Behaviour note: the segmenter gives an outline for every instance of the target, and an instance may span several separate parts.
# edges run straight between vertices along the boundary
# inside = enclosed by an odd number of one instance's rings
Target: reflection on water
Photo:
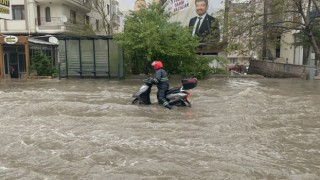
[[[131,106],[132,94],[140,88],[142,80],[125,80],[121,81],[82,79],[70,80],[0,80],[0,179],[298,179],[320,179],[320,116],[319,109],[320,81],[304,81],[295,79],[212,79],[199,82],[197,87],[191,91],[192,108],[175,108],[170,111],[156,104],[155,87],[152,93],[153,106]],[[178,80],[171,80],[171,86],[179,85]]]

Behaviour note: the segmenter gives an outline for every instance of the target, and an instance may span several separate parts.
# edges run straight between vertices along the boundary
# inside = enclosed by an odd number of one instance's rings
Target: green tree
[[[178,23],[169,22],[170,13],[169,15],[160,4],[153,4],[149,4],[148,8],[143,8],[137,12],[133,12],[128,16],[126,18],[124,32],[115,35],[116,41],[125,49],[127,60],[126,59],[127,64],[130,68],[132,73],[143,73],[147,74],[150,72],[152,60],[161,59],[164,63],[164,65],[170,74],[180,74],[184,76],[195,76],[199,78],[205,78],[211,71],[209,64],[209,60],[199,56],[195,53],[198,46],[199,39],[191,36],[189,29],[182,26]]]
[[[50,58],[43,52],[40,50],[38,51],[36,51],[35,54],[33,54],[31,61],[30,69],[31,71],[29,72],[36,72],[38,76],[51,76],[53,72],[53,71]]]
[[[83,26],[82,31],[81,29],[80,35],[85,35],[83,36],[91,35],[95,35],[95,30],[94,32],[92,24],[86,23],[84,23]]]

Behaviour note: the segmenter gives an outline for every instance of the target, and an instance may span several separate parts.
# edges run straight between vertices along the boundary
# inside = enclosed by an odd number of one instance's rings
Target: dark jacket
[[[19,74],[17,70],[13,69],[12,70],[11,68],[10,73],[11,78],[19,78]]]
[[[157,69],[155,72],[155,76],[153,80],[156,85],[157,83],[157,86],[158,88],[163,86],[164,85],[168,85],[168,75],[166,71],[164,69],[160,68],[161,69]]]
[[[161,104],[166,107],[168,106],[168,103],[165,97],[167,92],[169,88],[168,77],[167,73],[164,69],[160,68],[161,69],[157,69],[155,73],[155,77],[153,79],[153,83],[156,84],[157,84],[158,91],[157,94],[158,103]]]
[[[217,19],[207,14],[206,14],[200,27],[199,26],[199,31],[194,34],[198,36],[203,40],[210,41],[219,42],[220,38],[220,33],[219,24]],[[189,22],[189,27],[191,27],[193,28],[197,19],[197,15],[196,17],[191,18]],[[204,39],[207,37],[211,38],[208,40]]]

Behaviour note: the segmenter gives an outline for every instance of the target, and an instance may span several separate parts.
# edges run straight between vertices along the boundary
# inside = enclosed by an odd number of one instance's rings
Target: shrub
[[[50,59],[46,54],[39,50],[40,51],[36,51],[34,55],[32,56],[30,68],[30,72],[37,72],[35,73],[39,76],[51,76],[53,72],[51,64],[51,60]]]

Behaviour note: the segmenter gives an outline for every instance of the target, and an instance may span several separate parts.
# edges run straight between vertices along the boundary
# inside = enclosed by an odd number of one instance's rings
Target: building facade
[[[95,0],[97,1],[92,1],[92,7],[91,12],[87,15],[91,18],[90,19],[89,21],[92,26],[93,30],[94,30],[96,35],[111,35],[116,33],[121,32],[121,24],[123,20],[123,15],[121,11],[119,9],[119,4],[118,0]]]
[[[0,20],[0,32],[3,34],[26,35],[37,34],[37,35],[44,34],[55,34],[70,33],[74,33],[74,30],[80,30],[83,24],[87,18],[87,13],[91,12],[91,0],[57,0],[53,1],[49,0],[11,0],[12,8],[12,20],[6,20],[4,19]]]
[[[304,27],[304,21],[295,4],[290,4],[290,1],[286,1],[285,8],[287,12],[281,11],[281,6],[277,6],[280,1],[253,0],[248,2],[238,3],[230,1],[229,12],[229,18],[234,20],[235,23],[229,23],[229,39],[233,40],[228,42],[233,46],[228,48],[232,50],[228,54],[228,58],[231,64],[241,64],[243,60],[247,58],[249,60],[251,58],[265,60],[269,60],[277,62],[299,65],[312,65],[316,64],[311,59],[315,57],[310,47],[306,47],[296,44],[297,40],[295,35],[300,32],[298,29]],[[311,8],[309,14],[307,12],[308,1],[303,1],[302,3],[305,15],[311,18],[317,15],[315,6],[311,4]],[[291,22],[291,31],[289,28],[285,29],[281,27],[288,26],[284,22]],[[300,26],[294,27],[294,24],[302,24]],[[240,18],[241,20],[239,24],[236,23]],[[247,47],[246,49],[238,48],[239,47]],[[238,49],[242,49],[241,53]],[[240,12],[241,17],[238,17]],[[247,18],[247,21],[243,20]]]
[[[94,27],[93,30],[97,35],[107,35],[106,32],[99,29],[99,25],[102,24],[101,19],[101,15],[93,13],[93,0],[10,0],[12,11],[12,19],[0,19],[0,78],[9,78],[13,75],[10,75],[11,70],[14,69],[18,72],[19,77],[25,77],[29,75],[30,58],[35,50],[39,50],[39,49],[46,52],[48,56],[52,58],[52,66],[57,68],[58,62],[57,54],[58,43],[54,36],[65,35],[86,35],[89,26]],[[119,4],[117,0],[95,0],[96,2],[100,1],[105,3],[108,20],[114,29],[116,33],[119,28],[120,22],[118,6]]]

